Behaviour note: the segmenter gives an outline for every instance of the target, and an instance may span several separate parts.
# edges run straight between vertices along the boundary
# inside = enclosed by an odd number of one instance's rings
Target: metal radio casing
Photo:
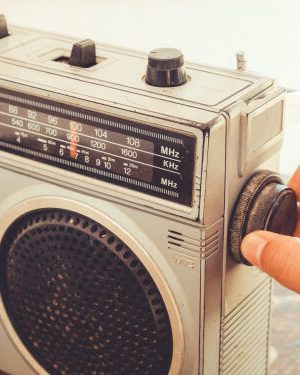
[[[151,87],[144,82],[147,60],[147,55],[135,51],[97,44],[97,55],[104,59],[98,65],[85,69],[52,61],[61,54],[70,54],[74,39],[15,27],[10,27],[10,36],[0,40],[0,89],[6,89],[82,108],[178,133],[195,136],[196,144],[192,206],[187,206],[109,183],[0,150],[0,239],[15,218],[33,209],[53,207],[69,209],[86,215],[114,230],[125,243],[131,245],[154,279],[167,306],[172,329],[174,345],[170,374],[178,375],[247,374],[266,374],[268,366],[269,333],[272,283],[265,274],[254,268],[235,263],[231,258],[227,244],[227,236],[232,210],[241,189],[254,171],[264,169],[277,170],[283,134],[285,91],[278,87],[274,80],[248,72],[191,64],[186,65],[188,81],[185,85],[171,88]],[[0,347],[0,369],[14,375],[26,375],[44,372],[22,344],[13,329],[1,302]]]

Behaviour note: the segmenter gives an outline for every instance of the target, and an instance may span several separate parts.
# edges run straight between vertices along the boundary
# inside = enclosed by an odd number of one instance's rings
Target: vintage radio
[[[90,40],[80,42],[61,36],[15,27],[7,27],[5,17],[0,18],[0,288],[1,293],[0,314],[0,369],[12,375],[40,374],[155,375],[265,374],[268,366],[269,329],[272,283],[266,275],[248,264],[240,253],[240,242],[245,234],[255,229],[264,228],[288,234],[293,232],[296,204],[294,192],[286,187],[276,173],[283,132],[285,93],[273,80],[243,70],[243,61],[239,61],[239,69],[234,70],[184,63],[182,53],[174,49],[157,49],[146,55],[138,52],[95,43]]]

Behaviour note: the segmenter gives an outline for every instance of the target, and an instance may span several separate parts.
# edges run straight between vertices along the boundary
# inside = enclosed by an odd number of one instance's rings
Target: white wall
[[[75,36],[95,38],[101,41],[137,48],[147,51],[158,46],[173,46],[182,49],[189,60],[233,67],[235,51],[240,49],[248,51],[249,69],[279,78],[282,84],[291,88],[300,88],[300,73],[299,69],[300,49],[300,0],[254,0],[250,1],[236,0],[0,0],[0,12],[5,13],[10,22],[26,26],[30,26]]]

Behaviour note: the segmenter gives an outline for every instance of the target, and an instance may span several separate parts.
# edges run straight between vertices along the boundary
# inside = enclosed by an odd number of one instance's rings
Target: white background
[[[154,0],[0,0],[0,12],[5,14],[9,23],[75,36],[79,39],[89,38],[104,42],[142,50],[146,52],[154,48],[168,46],[182,49],[187,60],[228,67],[235,67],[235,54],[238,49],[247,51],[248,69],[270,76],[276,77],[280,84],[289,89],[300,90],[300,0],[254,0],[250,1],[236,0]],[[282,169],[290,174],[300,160],[298,141],[300,141],[300,96],[293,98],[288,112],[289,124],[282,156]]]

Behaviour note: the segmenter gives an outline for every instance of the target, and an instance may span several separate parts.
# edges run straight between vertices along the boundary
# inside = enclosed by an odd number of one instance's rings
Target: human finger
[[[286,287],[300,294],[300,239],[296,237],[285,236],[270,232],[264,231],[257,231],[246,236],[242,242],[241,248],[243,256],[251,263],[267,273]]]

